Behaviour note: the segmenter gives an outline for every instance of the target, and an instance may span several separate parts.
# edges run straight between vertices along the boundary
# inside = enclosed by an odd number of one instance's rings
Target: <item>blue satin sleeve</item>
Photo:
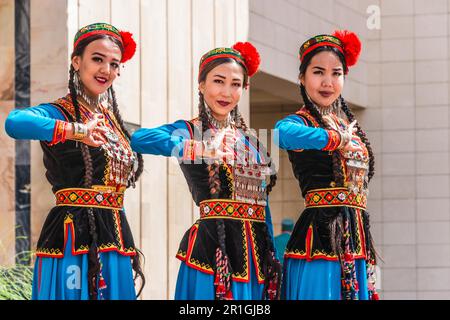
[[[131,146],[134,151],[145,154],[161,155],[169,157],[169,156],[182,157],[183,153],[183,142],[187,139],[192,139],[188,128],[188,124],[182,119],[171,124],[167,124],[153,128],[142,128],[135,131],[131,138]]]
[[[267,226],[267,230],[269,234],[269,236],[273,244],[274,248],[275,257],[277,257],[277,251],[275,245],[274,236],[273,225],[272,221],[270,208],[268,198],[267,200],[267,204],[265,210],[265,221]]]
[[[329,136],[326,130],[322,128],[311,127],[307,126],[303,119],[296,115],[290,115],[276,123],[275,128],[276,132],[275,137],[278,132],[279,142],[279,147],[286,150],[311,149],[321,150],[328,144]],[[275,144],[277,142],[275,138],[274,140]]]
[[[52,141],[56,122],[56,120],[60,120],[64,121],[66,120],[62,112],[56,107],[50,104],[42,104],[42,105],[21,109],[17,109],[10,112],[5,122],[5,132],[11,137],[15,139],[40,140],[43,141]]]

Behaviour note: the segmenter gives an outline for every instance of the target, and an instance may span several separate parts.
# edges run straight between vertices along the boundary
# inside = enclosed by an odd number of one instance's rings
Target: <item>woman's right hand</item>
[[[227,129],[215,136],[211,142],[209,143],[209,147],[206,147],[205,143],[203,143],[203,148],[202,152],[203,158],[216,159],[228,163],[235,161],[235,148],[236,140],[234,134],[231,129]]]
[[[353,134],[357,132],[357,128],[355,128],[356,124],[357,121],[355,120],[346,128],[347,129],[343,132],[350,137],[350,138],[347,144],[342,147],[343,152],[348,151],[355,152],[362,151],[362,149],[360,145],[358,144],[354,144],[352,141]]]
[[[87,134],[81,142],[89,146],[94,147],[99,147],[107,142],[107,141],[104,135],[107,130],[102,124],[104,123],[103,115],[96,114],[93,119],[88,122],[84,124],[87,128]],[[73,140],[74,134],[74,126],[71,122],[67,127],[66,140]]]

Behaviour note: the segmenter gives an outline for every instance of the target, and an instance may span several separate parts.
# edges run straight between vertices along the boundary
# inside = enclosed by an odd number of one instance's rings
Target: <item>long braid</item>
[[[357,130],[357,134],[361,139],[361,141],[365,144],[369,154],[369,171],[368,176],[369,182],[374,175],[375,171],[375,163],[373,151],[365,132],[363,131],[358,122],[356,124]],[[365,227],[366,241],[367,241],[366,245],[368,248],[370,258],[376,263],[376,258],[379,254],[375,248],[373,239],[370,232],[369,213],[365,210],[363,214],[363,219]],[[351,111],[344,98],[341,96],[340,98],[341,108],[348,118],[349,122],[353,122],[355,118],[354,114]]]
[[[358,122],[356,124],[357,131],[357,135],[361,138],[361,141],[365,144],[369,154],[369,170],[368,177],[369,181],[371,180],[374,175],[375,171],[375,163],[374,154],[370,143],[367,137],[365,132],[363,131]],[[351,111],[347,104],[342,96],[340,96],[341,108],[344,112],[346,115],[350,123],[355,119],[354,115]]]
[[[91,241],[88,254],[88,280],[90,299],[97,300],[97,282],[100,269],[100,261],[99,261],[97,245],[98,235],[96,229],[96,220],[92,207],[87,208],[88,217],[89,233],[91,237]],[[93,165],[90,153],[89,148],[86,144],[81,143],[80,146],[85,167],[84,186],[86,188],[91,188],[93,175]],[[72,65],[70,69],[69,89],[72,102],[74,106],[76,118],[76,122],[82,123],[80,109],[77,99],[77,96],[74,84],[74,79],[75,71]]]
[[[226,233],[224,219],[216,219],[216,228],[218,236],[218,240],[219,246],[216,252],[216,275],[215,279],[216,291],[216,299],[226,299],[226,292],[230,292],[232,268],[226,252]],[[221,190],[221,181],[219,173],[220,165],[217,161],[207,166],[208,171],[210,192],[213,198],[219,198]],[[209,123],[203,94],[199,91],[199,103],[198,107],[199,111],[199,115],[202,125],[202,136],[209,128]]]
[[[236,126],[244,131],[244,133],[251,135],[251,138],[255,139],[261,152],[266,154],[269,158],[269,168],[272,164],[273,166],[272,160],[270,156],[270,154],[266,149],[263,144],[259,143],[259,140],[251,134],[250,130],[248,130],[248,128],[244,119],[238,108],[238,106],[237,105],[233,111],[233,116],[235,120]],[[276,173],[271,175],[270,174],[270,179],[269,183],[266,188],[267,195],[271,192],[274,186],[276,185],[277,177]],[[273,171],[276,172],[276,169]]]
[[[379,255],[375,247],[373,238],[370,229],[370,217],[367,211],[363,210],[362,213],[363,225],[365,237],[365,242],[367,254],[366,260],[367,268],[367,272],[369,295],[370,299],[378,299],[378,294],[375,287],[375,266],[377,263],[377,258]],[[375,163],[373,151],[370,143],[365,133],[360,126],[358,122],[356,122],[357,134],[366,147],[369,155],[369,166],[368,179],[367,183],[371,180],[375,172]],[[354,121],[355,117],[351,111],[344,98],[339,96],[341,109],[346,115],[350,123]],[[365,180],[363,184],[366,184]]]
[[[236,125],[239,129],[240,128],[246,133],[248,132],[248,128],[244,119],[237,105],[234,110],[233,110],[236,121]]]
[[[279,300],[281,291],[282,267],[280,262],[275,256],[275,251],[273,242],[268,230],[267,224],[265,222],[263,225],[263,232],[265,236],[266,247],[263,266],[262,267],[262,271],[265,277],[264,281],[263,300],[267,299],[272,300]]]
[[[221,188],[221,182],[219,173],[220,167],[218,160],[213,162],[213,163],[208,165],[209,181],[210,191],[212,196],[217,198],[220,196]],[[202,133],[204,134],[209,128],[209,124],[208,117],[204,100],[203,94],[199,91],[199,117],[201,121],[202,125]]]
[[[202,133],[206,132],[209,128],[208,116],[206,112],[206,108],[203,95],[199,90],[199,102],[198,107],[199,117],[201,121],[202,125]]]
[[[337,186],[344,186],[345,179],[341,161],[341,157],[339,151],[335,150],[332,154],[333,179]],[[329,125],[323,120],[322,116],[317,109],[310,100],[307,95],[305,87],[302,84],[300,87],[303,100],[306,108],[323,129],[330,129]]]
[[[267,195],[269,195],[273,188],[276,184],[277,180],[277,174],[273,174],[269,176],[271,177],[270,178],[269,183],[266,188]],[[273,165],[275,164],[270,163],[269,166]],[[269,152],[268,154],[270,155]],[[276,172],[276,169],[275,170]]]
[[[142,282],[140,289],[137,295],[139,297],[145,285],[145,277],[141,265],[141,256],[145,260],[143,253],[137,248],[135,248],[137,254],[132,257],[132,267],[135,272],[134,281],[139,276]],[[131,136],[125,126],[119,110],[115,93],[112,85],[109,89],[112,99],[112,108],[114,116],[119,124],[121,129],[128,139],[131,139]],[[141,153],[137,153],[138,164],[138,168],[133,179],[137,180],[143,171],[143,158]]]
[[[276,259],[273,241],[268,231],[267,224],[264,223],[263,228],[263,232],[265,236],[266,247],[265,262],[263,263],[262,270],[265,278],[263,294],[263,299],[278,300],[280,296],[282,269],[280,262]],[[251,137],[248,138],[254,139],[258,146],[258,150],[262,153],[267,154],[269,161],[268,165],[270,168],[273,163],[269,153],[264,146],[251,132],[248,128],[243,117],[238,108],[237,105],[233,111],[235,119],[236,126],[241,129]],[[266,188],[267,196],[276,184],[277,177],[276,173],[271,175],[270,176],[270,181]]]
[[[131,139],[131,136],[124,124],[124,122],[121,115],[119,110],[115,93],[115,92],[112,85],[109,89],[112,99],[112,103],[113,113],[123,132],[124,132],[128,139]],[[138,153],[137,154],[138,166],[137,170],[135,174],[135,180],[138,180],[143,171],[144,163],[142,154]]]

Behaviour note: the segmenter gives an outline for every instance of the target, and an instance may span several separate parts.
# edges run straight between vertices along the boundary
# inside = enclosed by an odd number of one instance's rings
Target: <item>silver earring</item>
[[[337,98],[333,103],[333,110],[336,112],[340,109],[341,105],[340,98]]]
[[[101,104],[109,99],[109,90],[101,94],[96,98],[93,98],[87,95],[84,89],[84,86],[79,75],[79,71],[75,71],[74,75],[74,79],[73,79],[75,90],[78,96],[81,96],[89,105],[94,107],[100,104]]]
[[[81,96],[82,92],[83,91],[81,82],[79,76],[79,72],[77,71],[75,71],[73,80],[76,93]]]
[[[341,97],[339,96],[333,104],[334,104],[333,109],[334,107],[334,113],[339,116],[342,109]]]

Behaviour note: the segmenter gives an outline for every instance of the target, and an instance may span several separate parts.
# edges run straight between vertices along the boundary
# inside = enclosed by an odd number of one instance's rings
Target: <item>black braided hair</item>
[[[384,262],[378,251],[376,249],[373,237],[372,236],[370,229],[370,216],[368,212],[366,211],[362,211],[362,214],[364,231],[366,238],[366,244],[367,256],[368,254],[367,260],[373,259],[373,264],[377,265],[377,260],[378,258],[382,261]]]
[[[220,165],[218,161],[214,161],[214,162],[208,165],[209,184],[210,188],[210,192],[213,197],[220,197],[221,188],[220,169]],[[199,91],[199,106],[198,104],[199,111],[199,117],[201,121],[202,125],[202,136],[209,128],[209,124],[203,94]]]
[[[91,237],[91,242],[89,246],[88,257],[88,280],[90,299],[97,300],[97,290],[96,290],[99,272],[100,272],[100,263],[98,257],[98,250],[97,245],[98,235],[96,229],[96,221],[92,206],[87,209],[88,217],[89,233]],[[84,184],[84,188],[91,188],[93,176],[93,167],[92,158],[90,154],[89,148],[86,144],[80,143],[80,146],[85,167]],[[75,111],[76,118],[75,121],[82,124],[81,114],[74,83],[74,77],[75,71],[73,66],[70,67],[69,91]]]
[[[262,143],[260,143],[256,136],[254,136],[250,130],[249,130],[243,117],[239,110],[239,106],[237,106],[233,109],[232,113],[232,117],[235,119],[236,127],[242,129],[244,133],[245,133],[250,136],[250,138],[254,140],[254,141],[257,145],[259,150],[263,153],[267,154],[269,161],[268,165],[269,167],[273,165],[272,160],[270,156],[270,154]],[[273,189],[273,188],[276,184],[277,178],[277,174],[275,173],[271,175],[270,174],[270,179],[269,183],[266,188],[266,192],[268,196]],[[276,172],[276,168],[272,171]]]
[[[211,196],[218,199],[221,191],[220,166],[219,161],[215,161],[207,166],[209,181],[209,185]],[[219,247],[222,252],[223,257],[227,257],[226,242],[226,237],[225,224],[223,219],[216,219],[216,228],[218,237],[218,241]],[[202,136],[209,128],[208,116],[206,112],[206,108],[203,94],[199,91],[199,118],[202,124]],[[231,260],[227,259],[228,263],[228,269],[230,274],[233,273],[230,261]]]
[[[262,268],[263,273],[265,278],[264,281],[264,287],[262,300],[269,299],[268,292],[269,286],[271,281],[276,281],[276,293],[275,300],[279,300],[281,291],[282,269],[281,263],[279,261],[275,256],[275,251],[273,242],[268,230],[267,224],[263,223],[263,232],[265,236],[266,247],[267,246],[264,257],[263,256],[264,262]]]
[[[112,98],[112,107],[113,113],[116,119],[119,124],[121,129],[129,140],[131,139],[131,136],[125,125],[119,110],[115,93],[112,84],[111,87],[108,89]],[[137,154],[138,166],[137,170],[135,174],[135,180],[139,180],[138,179],[141,175],[143,171],[143,169],[144,163],[142,154],[138,153]]]
[[[263,232],[265,236],[266,249],[262,269],[265,278],[264,285],[263,295],[262,299],[269,299],[270,297],[268,293],[270,283],[274,281],[276,282],[276,293],[275,300],[279,300],[281,291],[282,267],[280,261],[275,257],[275,253],[274,244],[268,230],[267,224],[265,222],[263,225]],[[266,187],[266,192],[268,196],[276,184],[277,178],[277,174],[275,173],[270,175],[270,179],[269,183]],[[270,167],[273,165],[272,160],[269,152],[265,148],[263,144],[259,143],[258,139],[258,148],[267,154],[269,158],[269,162],[268,166]],[[242,121],[245,125],[244,120],[238,111],[238,115],[242,118]],[[276,172],[276,168],[274,168],[274,172]]]
[[[141,257],[145,260],[143,254],[139,249],[135,248],[137,253],[132,258],[132,267],[136,274],[134,278],[135,281],[138,275],[141,278],[142,284],[139,291],[137,295],[139,297],[142,291],[145,284],[145,277],[140,263]],[[111,87],[108,89],[112,98],[112,107],[113,113],[116,119],[119,124],[121,129],[127,137],[129,139],[131,139],[131,136],[125,126],[119,110],[115,93],[112,84]],[[135,181],[139,178],[143,171],[143,158],[141,153],[137,153],[138,164],[138,168],[135,174]]]
[[[369,154],[369,170],[368,177],[369,181],[371,180],[374,175],[375,171],[375,163],[374,154],[370,143],[367,137],[365,132],[363,131],[358,122],[356,123],[357,133],[363,143],[365,144]],[[342,96],[340,96],[341,108],[342,110],[346,115],[350,123],[355,119],[354,115],[351,111],[346,102]]]

